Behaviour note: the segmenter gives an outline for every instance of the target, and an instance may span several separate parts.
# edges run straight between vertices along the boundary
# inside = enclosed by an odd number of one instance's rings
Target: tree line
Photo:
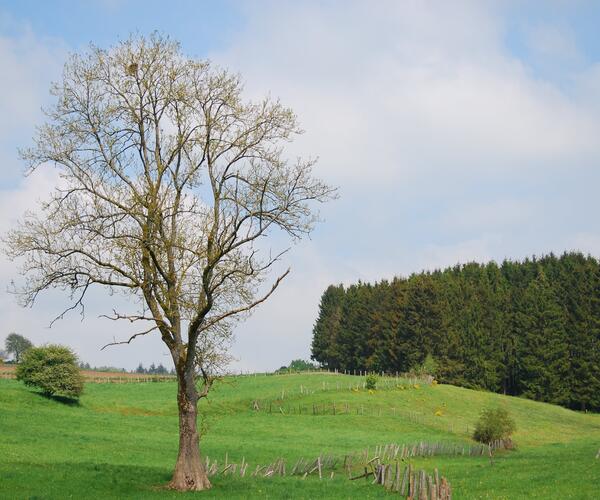
[[[329,286],[322,295],[318,317],[313,329],[312,358],[330,369],[399,372],[407,372],[417,369],[429,354],[436,360],[436,376],[441,382],[535,399],[578,409],[600,411],[600,261],[575,251],[558,256],[553,254],[516,261],[473,263],[381,281],[374,284],[359,282],[350,286]]]

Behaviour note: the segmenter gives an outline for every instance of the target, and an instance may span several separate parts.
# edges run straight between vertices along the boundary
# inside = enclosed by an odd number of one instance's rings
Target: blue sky
[[[4,12],[9,14],[15,24],[5,27],[7,33],[18,34],[19,24],[29,25],[38,36],[60,39],[71,47],[78,48],[90,42],[103,46],[113,44],[118,39],[126,36],[131,32],[147,33],[158,29],[177,38],[197,56],[205,56],[211,51],[227,45],[233,34],[243,23],[243,8],[228,1],[219,2],[200,0],[184,0],[168,3],[158,0],[127,1],[115,0],[59,0],[47,2],[41,2],[34,0],[22,0],[11,2],[3,2]]]
[[[272,369],[299,357],[308,358],[311,333],[320,295],[329,283],[376,280],[462,262],[495,260],[576,249],[600,257],[600,197],[596,196],[600,178],[600,5],[596,2],[417,2],[413,1],[343,2],[234,2],[90,0],[86,1],[0,1],[0,169],[0,231],[6,231],[20,213],[42,198],[55,179],[50,171],[24,179],[16,148],[27,144],[41,120],[40,107],[49,102],[48,90],[69,52],[84,50],[89,41],[106,47],[136,31],[144,35],[156,29],[180,41],[185,54],[210,59],[244,76],[248,98],[272,94],[295,109],[306,133],[289,148],[290,155],[319,156],[317,173],[340,189],[340,199],[322,208],[323,221],[309,240],[293,246],[286,263],[293,272],[278,294],[238,328],[234,350],[238,369]],[[115,300],[98,291],[92,298],[85,321],[73,315],[49,329],[45,328],[66,297],[52,293],[42,299],[34,310],[21,310],[10,295],[0,294],[0,314],[5,318],[0,341],[12,330],[28,336],[36,343],[55,341],[71,344],[86,362],[134,368],[139,362],[169,362],[158,339],[143,339],[136,345],[99,352],[100,345],[128,334],[127,324],[117,327],[96,318]],[[0,290],[15,277],[15,265],[4,260],[0,262]]]

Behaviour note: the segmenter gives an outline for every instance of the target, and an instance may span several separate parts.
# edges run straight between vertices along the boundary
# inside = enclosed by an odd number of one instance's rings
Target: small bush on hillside
[[[375,375],[367,375],[365,382],[365,388],[368,390],[375,390],[377,389],[378,377]]]
[[[420,376],[428,376],[435,377],[437,373],[438,369],[438,364],[434,358],[431,354],[427,354],[427,355],[422,364],[417,367],[416,373]]]
[[[499,408],[487,409],[483,410],[476,424],[473,437],[476,441],[488,444],[495,441],[504,441],[506,447],[512,447],[511,435],[516,429],[516,424],[506,409]]]
[[[35,347],[28,350],[23,356],[21,363],[17,366],[16,377],[27,385],[39,388],[45,395],[60,395],[78,399],[83,390],[83,377],[77,364],[77,359],[75,355],[68,347],[57,345],[49,345],[42,347]]]

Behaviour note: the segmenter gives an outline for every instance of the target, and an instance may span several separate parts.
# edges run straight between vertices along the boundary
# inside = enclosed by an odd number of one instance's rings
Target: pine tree
[[[316,361],[331,369],[341,368],[342,362],[339,341],[340,324],[342,316],[342,306],[345,299],[345,292],[343,286],[329,286],[322,295],[319,310],[319,314],[316,322],[313,328],[313,338],[311,348],[311,358]]]
[[[371,301],[372,305],[370,316],[368,337],[367,342],[370,355],[366,361],[366,371],[394,371],[397,364],[396,338],[400,313],[398,305],[401,297],[397,296],[391,288],[396,285],[383,281],[375,286],[372,291]]]
[[[403,308],[398,330],[399,346],[399,359],[400,371],[408,371],[417,368],[423,361],[427,355],[436,353],[443,338],[444,328],[440,305],[440,298],[434,279],[428,274],[412,275],[408,282],[406,301]]]
[[[570,379],[570,406],[584,411],[588,409],[599,411],[600,407],[600,269],[597,263],[589,261],[580,262],[577,271],[573,274],[578,277],[577,283],[573,283],[573,289],[580,293],[571,294],[579,297],[578,304],[570,304],[573,309],[569,342],[571,366]]]
[[[558,404],[566,404],[569,399],[568,379],[569,367],[565,312],[557,297],[556,292],[542,270],[540,269],[537,278],[530,283],[524,294],[524,303],[527,309],[527,315],[523,319],[526,323],[526,337],[521,345],[523,349],[520,354],[523,370],[522,395],[529,398],[546,401]]]
[[[371,322],[370,318],[372,285],[359,283],[348,288],[342,308],[339,337],[340,369],[365,371],[367,367],[367,360],[370,355],[368,337]]]

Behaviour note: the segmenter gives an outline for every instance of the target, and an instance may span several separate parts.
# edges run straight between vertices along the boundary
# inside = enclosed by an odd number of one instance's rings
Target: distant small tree
[[[156,373],[160,375],[164,375],[168,374],[168,371],[161,362],[159,364],[156,370]]]
[[[10,333],[6,339],[5,344],[5,348],[7,353],[12,355],[16,363],[19,363],[22,356],[25,352],[34,345],[26,338],[18,334],[14,333]]]
[[[296,359],[291,362],[289,366],[290,370],[295,371],[305,371],[316,370],[317,366],[314,364],[310,362],[300,359]]]
[[[438,364],[434,358],[431,354],[427,354],[426,358],[424,360],[421,365],[417,369],[417,374],[421,376],[426,376],[428,375],[434,377],[436,376],[438,369]]]
[[[23,356],[21,363],[17,366],[16,377],[27,385],[39,388],[45,395],[60,395],[78,399],[83,390],[83,377],[77,364],[77,357],[68,347],[57,345],[49,345],[47,346],[30,348]]]
[[[482,411],[479,419],[476,424],[473,437],[476,441],[488,444],[495,441],[502,440],[508,447],[512,447],[511,435],[516,431],[516,426],[515,422],[506,409],[502,408],[490,408]]]
[[[137,368],[136,367],[135,373],[141,374],[145,374],[146,372],[146,370],[141,362],[140,363]]]
[[[319,369],[317,365],[308,361],[301,359],[292,360],[289,366],[283,366],[276,371],[279,372],[286,372],[290,371],[294,372],[303,371],[310,371]]]
[[[378,378],[376,375],[370,374],[372,375],[367,375],[365,382],[365,388],[368,390],[376,390],[377,388]]]

